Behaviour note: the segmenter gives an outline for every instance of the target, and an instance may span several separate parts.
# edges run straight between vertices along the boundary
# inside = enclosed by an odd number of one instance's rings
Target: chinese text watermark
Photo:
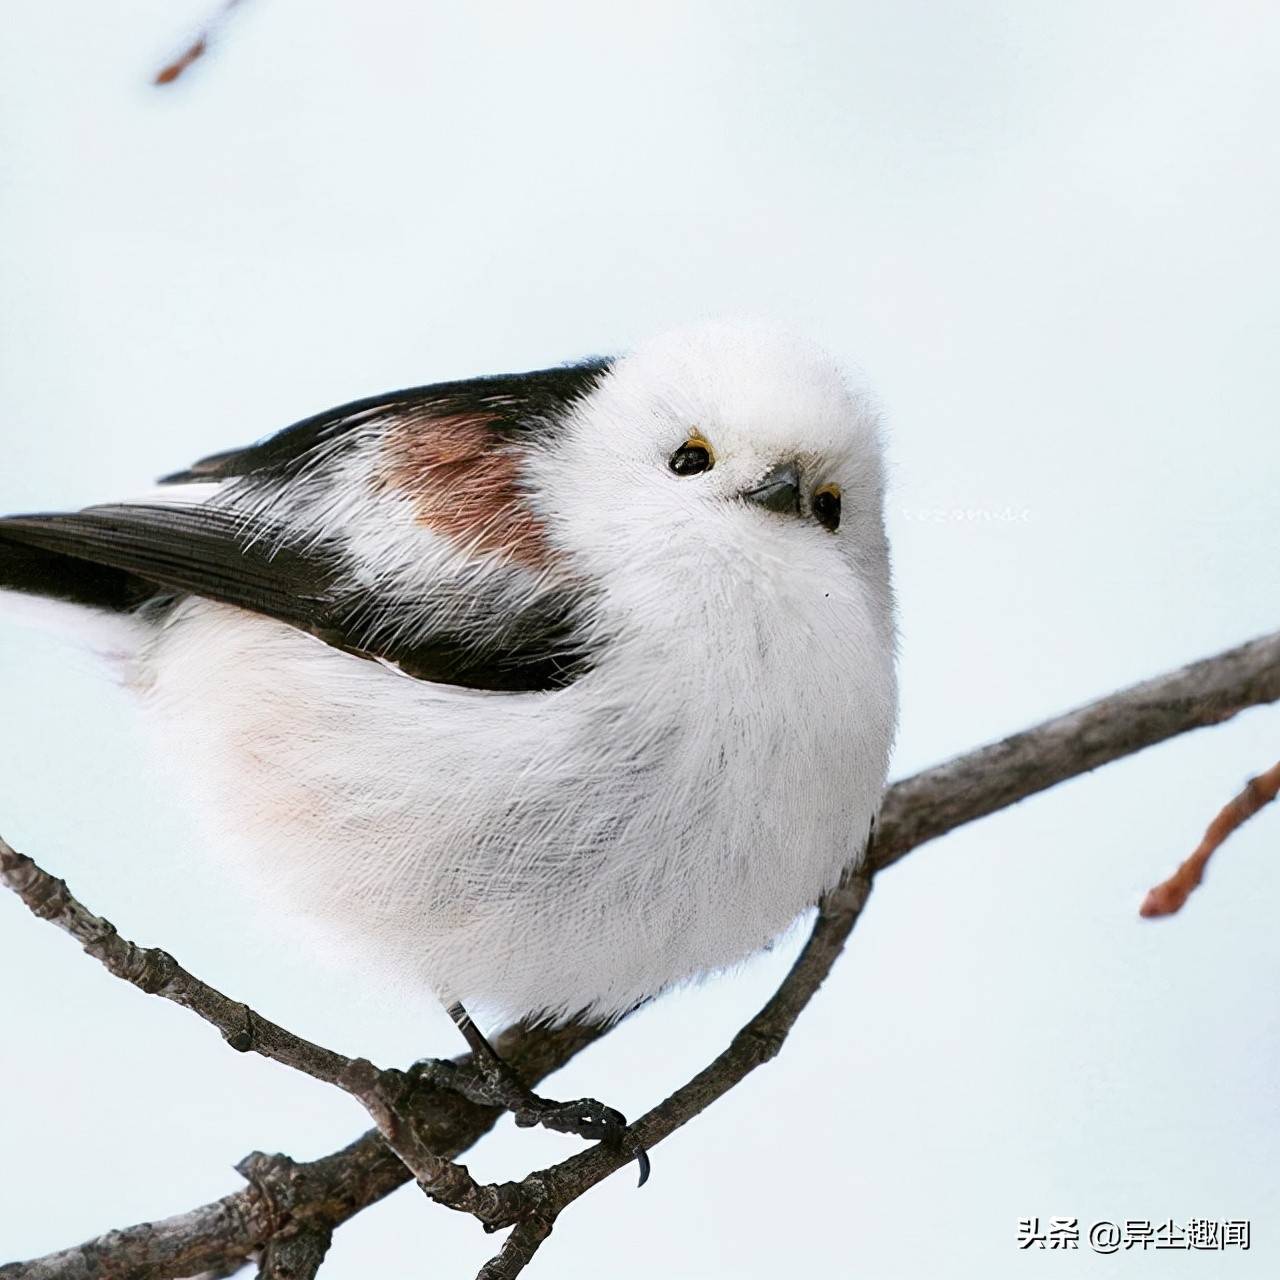
[[[1056,1217],[1042,1220],[1038,1218],[1019,1219],[1016,1243],[1019,1249],[1077,1250],[1083,1245],[1102,1255],[1130,1251],[1181,1250],[1224,1251],[1230,1249],[1249,1250],[1251,1221],[1192,1218],[1183,1223],[1147,1220],[1095,1221],[1083,1229],[1078,1218]]]

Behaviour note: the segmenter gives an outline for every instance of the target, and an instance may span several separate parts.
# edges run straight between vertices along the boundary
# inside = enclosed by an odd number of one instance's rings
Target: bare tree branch
[[[70,894],[65,883],[40,869],[32,860],[13,850],[0,836],[0,881],[13,890],[35,915],[58,926],[82,944],[84,950],[117,977],[149,994],[158,995],[190,1010],[218,1029],[230,1046],[240,1052],[253,1051],[323,1081],[334,1085],[351,1069],[353,1060],[288,1032],[190,974],[170,954],[158,948],[142,948],[121,937],[111,923],[88,910]]]
[[[331,1244],[331,1230],[306,1228],[292,1234],[273,1238],[263,1250],[259,1264],[258,1280],[313,1280]]]
[[[490,1228],[511,1212],[520,1219],[500,1252],[481,1273],[482,1280],[509,1280],[521,1271],[564,1207],[629,1160],[632,1143],[651,1148],[776,1054],[797,1017],[828,973],[861,913],[874,874],[928,840],[1069,778],[1189,730],[1222,722],[1247,707],[1280,700],[1280,632],[1118,693],[896,784],[886,792],[878,833],[865,870],[855,870],[822,902],[809,941],[774,996],[710,1066],[631,1126],[622,1148],[599,1145],[514,1184],[474,1189],[488,1197]],[[281,1157],[253,1157],[241,1166],[251,1186],[216,1203],[167,1221],[114,1233],[76,1249],[18,1267],[0,1268],[0,1277],[50,1280],[164,1280],[233,1262],[305,1228],[321,1235],[410,1177],[375,1132],[321,1161],[296,1166]],[[495,1112],[420,1086],[412,1073],[387,1073],[349,1058],[333,1081],[359,1096],[366,1068],[378,1078],[369,1108],[402,1144],[440,1159],[459,1153],[492,1125]],[[533,1082],[601,1033],[580,1027],[551,1032],[519,1028],[504,1036],[500,1050]],[[330,1052],[297,1039],[217,993],[223,1033],[248,1028],[249,1047],[265,1053],[264,1045],[331,1070]],[[103,950],[101,921],[67,898],[86,919],[70,912],[62,890],[41,887],[32,910],[55,919],[92,949]],[[38,885],[24,858],[1,846],[0,874]],[[136,963],[125,951],[114,962],[131,972]],[[198,981],[181,971],[176,991]],[[171,971],[161,963],[161,985],[172,984]],[[277,1167],[294,1171],[283,1180]]]
[[[1143,682],[894,784],[887,792],[872,864],[879,871],[920,845],[965,824],[1009,806],[1037,792],[1188,731],[1221,723],[1248,707],[1280,700],[1280,633],[1275,633]]]
[[[728,1048],[693,1078],[630,1127],[629,1133],[634,1141],[650,1150],[738,1084],[747,1074],[776,1057],[796,1020],[827,976],[861,914],[871,889],[871,875],[856,870],[836,889],[823,898],[814,927],[802,951],[773,997],[736,1035]],[[534,1249],[548,1233],[557,1216],[566,1206],[631,1159],[627,1149],[600,1144],[547,1170],[531,1174],[520,1184],[524,1197],[546,1229],[532,1242]],[[505,1247],[480,1273],[477,1280],[513,1280],[532,1255],[526,1236],[510,1255]]]
[[[528,1216],[512,1230],[499,1252],[483,1266],[477,1276],[477,1280],[513,1280],[532,1260],[537,1250],[552,1230],[552,1222],[537,1213]]]
[[[1244,788],[1213,819],[1196,849],[1171,876],[1150,890],[1139,910],[1143,918],[1155,918],[1177,913],[1201,881],[1210,858],[1232,833],[1280,794],[1280,761],[1261,775],[1250,779]]]
[[[227,1271],[284,1230],[306,1227],[331,1230],[412,1179],[410,1172],[374,1129],[341,1150],[313,1162],[296,1163],[283,1156],[253,1153],[236,1167],[250,1184],[242,1190],[187,1213],[117,1231],[32,1262],[0,1266],[2,1280],[165,1280],[206,1271]],[[534,1085],[603,1034],[601,1028],[580,1026],[557,1029],[515,1026],[498,1039],[496,1047],[524,1079]],[[417,1116],[423,1140],[444,1156],[460,1155],[492,1127],[500,1113],[445,1091],[432,1096],[424,1091]]]
[[[470,1213],[489,1227],[509,1226],[519,1220],[526,1208],[519,1189],[510,1184],[498,1188],[476,1183],[465,1168],[440,1155],[421,1139],[417,1124],[408,1122],[413,1114],[408,1097],[418,1086],[403,1072],[381,1070],[365,1059],[352,1059],[298,1037],[190,974],[168,953],[157,948],[142,948],[122,937],[110,922],[92,913],[71,895],[64,881],[51,876],[0,838],[0,881],[12,889],[33,913],[65,930],[114,975],[149,993],[177,1002],[213,1025],[236,1051],[253,1051],[346,1091],[363,1104],[392,1148],[431,1198],[451,1208]]]

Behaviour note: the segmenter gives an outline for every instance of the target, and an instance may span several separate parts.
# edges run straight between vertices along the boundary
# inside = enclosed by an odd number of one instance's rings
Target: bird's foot
[[[592,1140],[618,1142],[627,1127],[627,1122],[622,1113],[595,1100],[587,1098],[564,1102],[550,1100],[530,1093],[524,1104],[513,1110],[515,1122],[519,1127],[543,1127],[554,1131],[568,1133]]]
[[[459,1064],[443,1059],[430,1059],[416,1064],[415,1073],[422,1080],[460,1095],[477,1104],[500,1107],[511,1112],[518,1127],[540,1127],[618,1146],[622,1145],[628,1122],[622,1113],[591,1098],[562,1102],[544,1098],[529,1090],[501,1060],[491,1064]],[[644,1185],[650,1174],[650,1159],[644,1148],[634,1147],[632,1152],[639,1168],[639,1185]]]

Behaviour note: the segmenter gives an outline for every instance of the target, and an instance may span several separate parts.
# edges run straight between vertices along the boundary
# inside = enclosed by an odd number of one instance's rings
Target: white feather
[[[152,628],[134,617],[103,609],[91,609],[62,601],[10,590],[0,590],[0,618],[85,647],[115,665],[131,663],[151,636]]]
[[[137,683],[160,730],[182,758],[206,807],[214,846],[270,901],[326,922],[400,976],[498,1015],[614,1016],[676,981],[734,963],[775,937],[858,857],[883,787],[896,716],[893,612],[882,518],[881,448],[872,411],[823,354],[767,331],[733,326],[668,335],[619,362],[530,463],[530,496],[567,571],[595,584],[589,627],[596,663],[570,686],[546,693],[489,693],[427,683],[338,651],[286,625],[208,601],[186,600],[152,636],[138,663]],[[509,602],[545,588],[545,575],[470,555],[415,523],[406,505],[367,483],[377,444],[370,438],[349,454],[346,484],[270,496],[319,531],[341,530],[371,582],[390,582],[466,614],[479,595]],[[807,490],[831,481],[843,487],[843,525],[834,535],[809,518],[764,512],[737,497],[781,459],[800,461]],[[702,476],[674,477],[665,461],[694,429],[714,445],[716,466]]]

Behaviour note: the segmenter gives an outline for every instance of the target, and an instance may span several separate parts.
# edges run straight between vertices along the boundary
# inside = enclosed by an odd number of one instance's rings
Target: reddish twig
[[[1214,853],[1235,830],[1280,794],[1280,761],[1262,774],[1250,779],[1243,790],[1225,805],[1209,825],[1199,845],[1171,876],[1149,891],[1140,909],[1140,915],[1145,918],[1157,918],[1177,913],[1201,881],[1207,864]]]
[[[207,23],[190,44],[179,54],[158,71],[152,80],[155,86],[164,86],[174,82],[195,62],[205,55],[212,39],[225,22],[231,10],[239,4],[242,0],[224,0],[222,7]]]

